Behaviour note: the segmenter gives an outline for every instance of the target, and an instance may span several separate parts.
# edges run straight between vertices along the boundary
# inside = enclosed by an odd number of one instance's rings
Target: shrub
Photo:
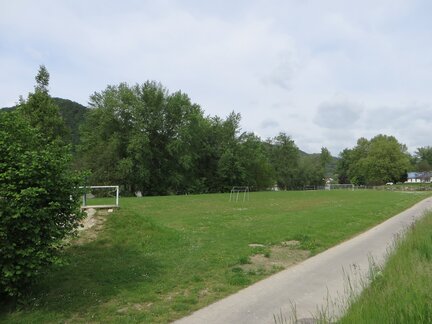
[[[19,296],[25,286],[49,264],[56,263],[60,260],[58,253],[64,244],[64,238],[75,231],[82,216],[79,208],[78,177],[70,171],[69,165],[70,161],[69,148],[56,142],[47,142],[40,130],[30,127],[29,122],[16,112],[0,114],[0,292],[12,296]]]

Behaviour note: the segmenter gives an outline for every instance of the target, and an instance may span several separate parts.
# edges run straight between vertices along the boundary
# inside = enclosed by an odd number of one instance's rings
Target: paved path
[[[357,282],[367,275],[371,256],[377,264],[382,264],[389,248],[393,244],[395,235],[402,233],[414,220],[423,217],[425,210],[432,208],[432,198],[427,198],[414,206],[354,238],[306,260],[299,264],[278,273],[217,302],[197,311],[191,315],[175,322],[176,324],[209,323],[236,324],[241,323],[274,323],[273,315],[277,316],[282,313],[286,319],[289,319],[294,304],[296,308],[297,319],[305,323],[315,315],[318,308],[329,307],[329,311],[335,315],[340,314],[342,310],[340,304],[328,301],[344,300],[347,295],[347,284],[346,275],[349,274],[350,282]]]

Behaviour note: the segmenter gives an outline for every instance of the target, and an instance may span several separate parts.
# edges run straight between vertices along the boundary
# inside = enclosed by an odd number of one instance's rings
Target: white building
[[[407,175],[407,181],[404,183],[428,183],[432,182],[432,171],[427,171],[423,172],[408,172]]]

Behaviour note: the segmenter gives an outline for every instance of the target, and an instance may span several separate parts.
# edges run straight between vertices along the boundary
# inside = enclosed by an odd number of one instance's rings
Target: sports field
[[[370,191],[353,191],[336,190],[330,191],[280,192],[251,193],[249,201],[229,202],[229,194],[131,198],[120,199],[121,208],[114,213],[98,217],[98,223],[82,235],[66,252],[68,264],[61,268],[48,270],[19,307],[3,304],[0,309],[0,321],[13,322],[167,322],[183,316],[307,257],[320,252],[353,236],[377,224],[426,197],[429,193]]]

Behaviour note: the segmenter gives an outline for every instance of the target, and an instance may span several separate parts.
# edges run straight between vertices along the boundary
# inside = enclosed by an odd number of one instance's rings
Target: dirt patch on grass
[[[129,304],[128,302],[127,306],[125,306],[117,310],[117,313],[124,314],[126,314],[132,312],[138,312],[145,311],[149,309],[153,306],[153,303],[151,302],[144,302],[146,303],[141,303]]]
[[[253,248],[260,247],[265,247],[265,246],[264,244],[254,243],[250,243],[252,244],[248,244],[248,246]]]
[[[87,217],[82,221],[81,226],[79,230],[78,238],[73,242],[78,245],[87,243],[96,239],[98,235],[98,233],[102,230],[108,214],[109,214],[107,210],[89,209],[85,211],[87,213]]]
[[[296,241],[285,241],[280,244],[269,248],[270,252],[265,254],[256,254],[249,258],[250,263],[239,266],[246,272],[254,272],[269,273],[284,269],[285,269],[306,259],[310,256],[310,251],[300,249],[300,242]]]

